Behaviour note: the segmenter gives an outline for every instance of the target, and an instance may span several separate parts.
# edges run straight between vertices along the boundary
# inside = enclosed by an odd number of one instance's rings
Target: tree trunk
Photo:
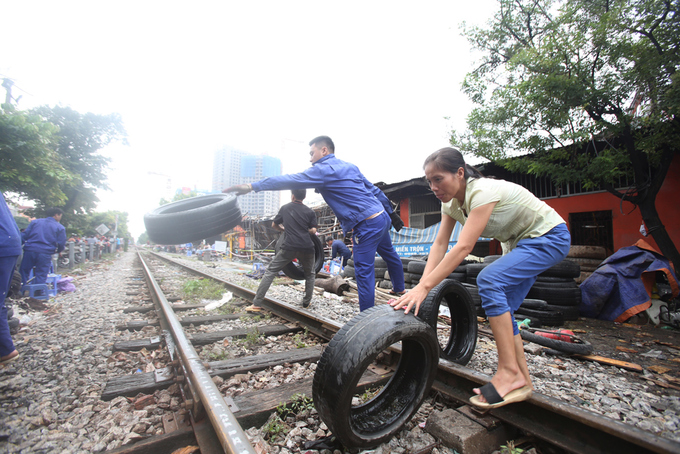
[[[640,201],[639,206],[641,214],[647,230],[655,241],[661,252],[673,265],[677,274],[680,270],[680,254],[678,250],[660,219],[655,206],[655,197],[646,197]]]

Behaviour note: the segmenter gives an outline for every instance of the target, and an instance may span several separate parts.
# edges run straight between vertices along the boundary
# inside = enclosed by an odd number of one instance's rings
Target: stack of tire
[[[566,320],[577,320],[579,316],[578,307],[581,301],[580,289],[575,279],[580,276],[580,265],[576,262],[567,258],[539,275],[535,283],[531,288],[525,300],[516,312],[515,317],[519,322],[529,318],[531,327],[548,326],[562,326]],[[467,265],[466,287],[470,293],[477,310],[478,315],[485,316],[477,290],[476,283],[477,276],[484,267],[495,260],[500,256],[487,256],[482,263]]]
[[[5,305],[7,309],[7,316],[9,328],[12,335],[17,334],[19,330],[19,326],[20,322],[18,318],[14,317],[14,311],[11,303],[8,299],[17,299],[21,297],[21,276],[18,270],[15,269],[5,301]]]
[[[405,269],[405,282],[410,283],[411,287],[406,287],[409,288],[415,287],[419,282],[421,278],[427,262],[421,259],[411,259]],[[446,278],[462,283],[466,281],[466,276],[467,262],[465,262],[459,266]]]
[[[568,258],[574,261],[580,265],[580,275],[576,278],[576,282],[580,284],[588,278],[601,264],[607,257],[607,250],[603,247],[597,246],[571,245]]]
[[[393,288],[386,263],[381,257],[376,257],[374,264],[375,272],[375,283],[376,287],[389,290]],[[411,276],[408,272],[408,267],[412,259],[408,258],[401,258],[405,277],[405,288],[409,289],[416,285],[411,283]],[[347,265],[343,268],[342,277],[347,278],[355,278],[354,260],[349,258]]]

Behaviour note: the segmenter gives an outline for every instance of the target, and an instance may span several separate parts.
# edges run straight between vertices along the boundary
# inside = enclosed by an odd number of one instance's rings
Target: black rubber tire
[[[467,289],[459,282],[449,279],[445,279],[431,290],[421,304],[418,315],[436,330],[440,304],[448,305],[451,316],[451,327],[447,346],[440,346],[441,357],[453,362],[463,365],[467,364],[473,355],[476,346],[478,325],[477,325],[475,305]]]
[[[11,318],[9,319],[8,320],[8,325],[10,329],[12,329],[17,328],[20,324],[20,320],[17,318]]]
[[[373,447],[391,439],[416,412],[429,392],[437,371],[439,348],[434,330],[426,323],[411,314],[406,315],[401,311],[395,311],[390,305],[380,305],[361,312],[340,329],[331,340],[318,362],[313,382],[313,401],[321,419],[344,446],[351,448]],[[376,357],[391,345],[400,341],[402,348],[401,357],[396,369],[389,381],[372,400],[352,408],[352,400],[359,379]]]
[[[354,267],[348,265],[346,266],[345,266],[342,273],[343,277],[355,277],[355,271]]]
[[[353,259],[349,258],[351,259],[348,259],[347,265],[350,266],[354,267],[352,266],[354,266],[354,262]]]
[[[470,284],[466,283],[462,283],[463,287],[467,290],[471,297],[475,306],[481,306],[481,297],[479,296],[478,289],[475,285]]]
[[[484,263],[491,263],[500,258],[502,256],[500,255],[490,255],[485,257],[484,258]]]
[[[8,298],[16,296],[20,296],[21,290],[21,275],[19,271],[17,266],[14,271],[10,285],[6,295]]]
[[[574,338],[579,342],[572,343],[563,341],[556,339],[552,339],[537,335],[527,330],[520,330],[520,334],[522,339],[569,354],[588,355],[592,353],[593,349],[592,345],[588,342],[578,338]]]
[[[556,289],[574,289],[578,288],[578,284],[572,279],[568,280],[570,281],[550,282],[538,281],[532,286],[533,288]]]
[[[411,273],[405,272],[404,273],[404,279],[405,283],[411,283],[413,275]]]
[[[453,272],[446,278],[449,279],[454,280],[458,282],[465,282],[466,276],[466,274],[464,273],[457,272]]]
[[[374,267],[377,268],[383,268],[387,269],[387,264],[384,259],[380,258],[381,257],[376,257],[374,264]]]
[[[467,265],[466,271],[468,279],[473,278],[477,279],[476,278],[483,268],[484,269],[487,265],[488,264],[480,263],[471,263]]]
[[[386,268],[375,268],[374,275],[376,279],[380,278],[381,279],[385,279],[385,273],[389,270]]]
[[[547,308],[548,304],[545,300],[535,299],[524,299],[520,306],[525,308],[532,309],[542,309]]]
[[[560,312],[544,310],[524,308],[521,306],[517,309],[516,313],[540,319],[541,323],[548,326],[562,326],[565,322],[564,315]]]
[[[575,278],[579,277],[580,273],[580,268],[579,264],[569,259],[565,259],[558,263],[539,275],[541,276],[558,277]]]
[[[7,318],[8,320],[12,318],[14,315],[14,311],[12,307],[7,307]],[[4,304],[7,305],[7,303]]]
[[[314,234],[309,234],[315,247],[315,264],[314,269],[316,275],[322,268],[324,263],[324,252],[322,243],[318,236]],[[284,266],[282,270],[285,275],[294,280],[305,280],[304,271],[301,265],[295,262],[291,262]],[[284,240],[285,233],[278,238],[275,248],[276,252],[278,253]]]
[[[578,306],[581,302],[581,292],[580,288],[552,288],[532,286],[527,295],[529,298],[546,300],[549,304],[565,306]]]
[[[548,310],[560,312],[563,314],[565,321],[574,321],[579,319],[580,313],[578,306],[568,306],[552,305],[548,305],[547,308]]]
[[[158,244],[180,244],[205,239],[228,231],[241,222],[241,212],[234,194],[210,194],[204,196],[194,197],[177,201],[158,207],[144,216],[144,221],[149,239]]]
[[[409,273],[422,275],[424,270],[426,266],[426,262],[424,261],[416,260],[412,260],[408,265],[408,271]]]

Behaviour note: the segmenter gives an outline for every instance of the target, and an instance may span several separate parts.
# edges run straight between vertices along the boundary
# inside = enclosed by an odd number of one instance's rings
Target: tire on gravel
[[[211,194],[180,200],[159,207],[144,215],[144,221],[149,239],[158,244],[180,244],[212,237],[225,232],[239,224],[241,220],[241,212],[234,194]]]
[[[351,278],[355,277],[355,271],[354,267],[348,265],[346,266],[345,266],[342,273],[343,277]]]
[[[441,357],[453,362],[463,365],[467,364],[473,355],[476,345],[478,327],[476,317],[476,308],[471,296],[466,288],[459,282],[450,279],[446,279],[431,290],[420,306],[419,317],[426,321],[433,329],[437,330],[437,321],[440,305],[448,306],[451,316],[451,327],[447,346],[441,346]]]
[[[578,306],[581,302],[581,292],[579,287],[571,288],[553,288],[537,286],[533,285],[528,293],[528,297],[534,299],[541,299],[547,301],[549,304],[565,306]]]
[[[309,234],[315,247],[315,257],[314,272],[317,273],[322,269],[324,261],[324,252],[322,243],[318,236],[313,234]],[[302,266],[296,262],[291,262],[284,266],[282,270],[287,277],[296,280],[304,280],[304,271]],[[278,238],[275,248],[277,254],[283,243],[285,233]]]
[[[422,275],[424,270],[426,266],[426,262],[424,261],[416,260],[412,260],[408,265],[407,269],[409,273]]]
[[[547,338],[533,333],[527,330],[520,330],[521,337],[525,340],[566,353],[572,354],[587,355],[591,354],[593,350],[592,344],[576,337],[573,339],[577,342],[567,342],[556,339]]]
[[[6,297],[10,298],[16,296],[20,296],[22,284],[21,281],[21,275],[19,271],[17,266],[14,271]]]
[[[395,311],[390,305],[379,305],[362,312],[351,320],[336,333],[324,351],[318,363],[313,382],[313,398],[315,406],[322,420],[343,445],[352,448],[372,447],[391,439],[416,412],[427,395],[435,378],[438,362],[438,342],[434,331],[428,324],[411,314]],[[356,393],[356,386],[362,375],[377,356],[391,345],[400,341],[402,348],[401,357],[396,369],[386,385],[369,401],[357,406],[352,406],[352,400]]]

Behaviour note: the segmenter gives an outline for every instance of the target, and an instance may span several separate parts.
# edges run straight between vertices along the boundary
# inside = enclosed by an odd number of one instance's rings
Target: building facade
[[[282,166],[280,159],[265,155],[251,155],[243,151],[229,147],[225,147],[215,152],[213,171],[213,191],[220,191],[233,185],[251,183],[269,177],[281,175]],[[243,196],[239,196],[239,204],[243,216],[252,217],[264,217],[276,215],[280,207],[280,191],[263,191],[258,193],[252,192]]]

